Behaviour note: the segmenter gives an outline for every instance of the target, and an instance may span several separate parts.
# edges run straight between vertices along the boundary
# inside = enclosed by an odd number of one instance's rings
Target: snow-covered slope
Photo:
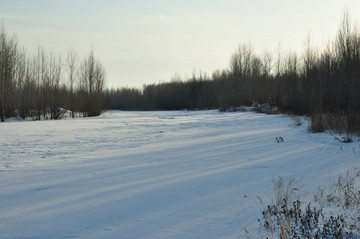
[[[58,121],[24,122],[10,122],[0,124],[0,238],[215,238],[245,238],[244,228],[256,239],[262,209],[258,197],[265,201],[272,201],[272,178],[280,175],[301,179],[304,194],[328,182],[329,177],[334,177],[354,166],[358,166],[360,151],[359,142],[345,144],[334,142],[332,134],[308,134],[305,124],[296,128],[291,118],[278,115],[267,115],[248,112],[222,113],[215,111],[200,111],[194,112],[181,111],[177,112],[108,112],[101,117]],[[284,142],[278,143],[275,137],[282,137]]]

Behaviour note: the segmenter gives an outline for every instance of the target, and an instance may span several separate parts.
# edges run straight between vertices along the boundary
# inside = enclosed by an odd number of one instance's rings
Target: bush
[[[312,206],[312,202],[300,202],[300,200],[289,201],[294,194],[298,190],[295,186],[299,182],[289,177],[280,177],[273,181],[274,185],[274,194],[275,200],[274,204],[268,205],[262,212],[262,219],[259,219],[260,225],[264,229],[271,234],[271,238],[290,239],[333,239],[360,238],[360,184],[359,186],[360,171],[355,169],[347,171],[346,176],[339,176],[337,181],[327,190],[320,188],[315,196],[314,204],[318,206]],[[329,208],[325,208],[323,203],[326,202]],[[334,209],[338,209],[338,213],[333,213]]]
[[[356,113],[345,114],[325,113],[314,113],[311,117],[311,122],[308,130],[314,133],[323,132],[326,130],[331,130],[338,133],[346,133],[347,135],[352,134],[360,134],[360,116]]]
[[[350,217],[342,215],[332,216],[334,215],[325,216],[322,209],[318,209],[315,207],[311,207],[311,203],[308,203],[305,208],[301,208],[301,202],[298,200],[293,202],[290,208],[285,204],[280,208],[275,205],[269,206],[262,212],[263,216],[263,226],[268,230],[272,232],[278,231],[279,238],[284,239],[319,239],[317,238],[332,239],[357,238],[360,231],[358,223],[358,217]]]
[[[259,113],[272,114],[279,114],[281,113],[279,109],[275,106],[271,104],[267,103],[263,104],[253,104],[253,110]]]
[[[313,132],[314,133],[319,133],[324,132],[326,128],[325,126],[323,114],[319,113],[316,113],[311,116],[311,122],[309,126],[309,131]]]
[[[296,127],[302,126],[302,122],[299,116],[292,116],[292,119],[294,123],[294,126],[298,126]]]

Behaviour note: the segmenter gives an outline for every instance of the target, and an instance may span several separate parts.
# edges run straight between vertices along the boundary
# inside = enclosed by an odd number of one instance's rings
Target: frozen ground
[[[291,118],[278,115],[265,115],[248,112],[234,113],[219,113],[215,111],[203,111],[191,112],[182,111],[178,112],[109,112],[100,117],[73,120],[31,122],[9,122],[0,124],[0,238],[213,238],[245,238],[244,227],[254,239],[258,237],[258,223],[263,207],[259,202],[258,196],[267,203],[272,201],[272,178],[279,176],[290,176],[301,180],[303,195],[310,194],[318,185],[326,185],[330,177],[334,177],[359,164],[360,148],[359,142],[348,144],[336,142],[331,134],[309,134],[306,129],[307,125],[296,127]],[[284,143],[277,143],[275,137],[283,137]]]

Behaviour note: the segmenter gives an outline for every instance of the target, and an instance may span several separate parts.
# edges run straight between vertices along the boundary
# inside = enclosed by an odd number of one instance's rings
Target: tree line
[[[3,26],[0,31],[0,120],[3,121],[7,118],[14,117],[19,117],[23,118],[30,117],[34,120],[38,120],[42,118],[55,119],[59,119],[64,114],[65,109],[70,110],[73,118],[76,112],[84,116],[95,116],[100,114],[105,107],[104,103],[103,92],[105,88],[105,70],[100,61],[96,58],[93,50],[81,61],[73,49],[69,49],[68,53],[64,59],[52,52],[45,51],[41,46],[37,46],[35,54],[28,55],[24,49],[20,47],[16,36],[8,34]]]
[[[275,106],[284,112],[311,116],[311,130],[317,132],[330,129],[346,132],[360,132],[360,54],[360,29],[351,23],[349,15],[345,14],[335,38],[320,48],[316,48],[308,38],[301,54],[279,50],[274,53],[266,52],[258,55],[250,44],[241,44],[231,56],[229,68],[215,71],[210,75],[203,73],[195,73],[186,79],[176,75],[168,82],[145,85],[141,89],[131,88],[105,89],[105,70],[100,61],[96,58],[93,50],[81,60],[73,49],[69,49],[64,59],[52,52],[45,51],[42,47],[38,46],[36,52],[30,55],[20,47],[16,36],[8,34],[3,27],[0,31],[0,121],[10,117],[30,117],[35,120],[43,118],[56,119],[61,117],[65,109],[70,110],[73,117],[77,114],[85,116],[97,116],[105,109],[142,110],[223,109],[245,105],[262,104],[266,103]]]
[[[278,50],[275,54],[267,52],[260,55],[256,53],[250,44],[241,44],[231,57],[229,69],[215,71],[211,76],[202,73],[183,79],[176,76],[169,82],[146,85],[141,89],[131,88],[112,89],[104,92],[108,108],[126,110],[147,110],[214,109],[267,103],[277,107],[285,112],[311,116],[311,130],[317,132],[327,129],[333,129],[345,132],[360,132],[360,32],[356,25],[351,24],[349,15],[345,14],[335,38],[320,49],[313,46],[309,39],[305,42],[303,54]]]

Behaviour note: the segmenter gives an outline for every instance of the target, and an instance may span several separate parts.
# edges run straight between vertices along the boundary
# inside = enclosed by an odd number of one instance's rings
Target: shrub
[[[309,126],[309,131],[314,132],[312,133],[317,133],[324,132],[326,128],[325,129],[325,124],[323,119],[323,115],[320,113],[316,113],[311,116],[311,122]]]
[[[266,207],[262,212],[262,219],[259,220],[261,226],[271,233],[272,238],[277,237],[281,239],[333,239],[360,238],[360,187],[357,180],[360,176],[360,172],[355,169],[347,171],[346,176],[339,176],[337,182],[332,184],[328,191],[324,189],[320,188],[315,196],[315,203],[319,204],[320,209],[311,205],[311,202],[303,203],[298,200],[293,200],[290,206],[288,201],[295,187],[293,186],[299,182],[291,178],[280,177],[276,180],[273,180],[274,184],[274,189],[275,203]],[[321,206],[321,202],[328,202],[332,209],[325,209]],[[341,209],[337,215],[332,214],[334,207]]]
[[[360,134],[360,116],[356,113],[345,114],[325,113],[314,113],[311,117],[311,122],[309,126],[309,131],[314,133],[323,132],[326,130],[331,130],[338,133],[346,133],[347,139],[351,139],[350,134]],[[345,142],[347,141],[342,141]]]
[[[276,231],[280,239],[320,239],[318,238],[332,239],[359,238],[360,227],[359,226],[359,215],[339,215],[333,216],[331,213],[330,216],[326,216],[322,209],[318,209],[309,203],[303,208],[300,201],[298,200],[293,202],[291,207],[286,206],[286,204],[279,208],[275,205],[269,206],[262,212],[263,218],[262,223],[265,229],[271,232],[273,237],[274,237]]]
[[[298,126],[297,127],[302,125],[302,122],[299,116],[292,116],[292,119],[294,123],[294,126]]]

